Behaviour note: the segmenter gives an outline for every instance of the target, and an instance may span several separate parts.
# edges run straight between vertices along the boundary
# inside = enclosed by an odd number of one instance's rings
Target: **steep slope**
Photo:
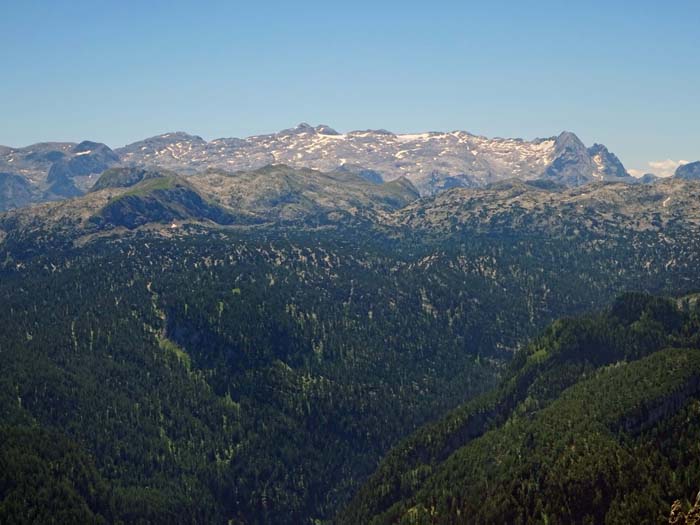
[[[619,299],[608,313],[586,319],[558,321],[517,356],[500,388],[462,407],[443,420],[424,427],[390,453],[339,519],[339,523],[524,523],[542,520],[549,523],[633,523],[663,520],[675,494],[693,494],[698,459],[685,444],[700,436],[700,425],[684,423],[700,409],[700,324],[697,312],[681,313],[671,302],[640,295],[630,295]],[[674,433],[674,441],[663,440],[666,432]]]
[[[593,177],[600,180],[609,180],[624,179],[629,181],[629,175],[618,157],[609,151],[604,145],[599,144],[595,144],[590,148],[588,148],[588,152],[592,159],[595,166]]]

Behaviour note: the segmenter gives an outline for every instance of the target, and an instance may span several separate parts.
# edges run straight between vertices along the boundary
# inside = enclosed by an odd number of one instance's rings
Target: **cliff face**
[[[671,511],[669,518],[669,525],[700,525],[700,492],[699,492],[693,505],[686,511],[681,500],[677,500],[672,504]]]

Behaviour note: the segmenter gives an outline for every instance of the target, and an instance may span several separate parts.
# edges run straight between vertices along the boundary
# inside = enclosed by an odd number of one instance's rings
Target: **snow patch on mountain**
[[[529,140],[514,138],[490,138],[463,131],[406,133],[396,134],[383,129],[350,131],[341,133],[326,125],[313,126],[303,123],[276,133],[240,138],[219,138],[211,141],[183,132],[170,132],[142,140],[111,152],[106,146],[86,141],[77,145],[68,143],[37,145],[22,149],[0,148],[0,170],[27,176],[40,185],[53,163],[94,157],[97,151],[112,165],[169,169],[186,175],[217,169],[229,171],[251,170],[272,164],[285,164],[297,168],[312,168],[329,173],[346,164],[361,167],[374,173],[386,182],[405,177],[413,183],[424,196],[454,187],[480,187],[511,178],[526,180],[547,179],[558,184],[573,186],[601,180],[618,180],[629,176],[617,157],[600,144],[587,148],[574,133],[564,132],[557,137]],[[84,169],[87,175],[95,171]]]
[[[489,138],[462,131],[395,134],[385,130],[360,130],[340,133],[325,125],[313,127],[304,123],[277,133],[243,138],[223,138],[207,142],[198,137],[181,133],[164,134],[116,150],[126,165],[152,165],[184,172],[196,172],[211,168],[234,170],[254,169],[273,163],[331,171],[346,163],[365,167],[378,173],[387,181],[407,177],[424,194],[430,194],[452,186],[481,186],[514,177],[524,180],[551,178],[560,183],[572,186],[591,181],[617,179],[627,175],[619,160],[603,146],[595,145],[588,150],[573,133],[565,132],[561,136],[529,141],[511,138]]]

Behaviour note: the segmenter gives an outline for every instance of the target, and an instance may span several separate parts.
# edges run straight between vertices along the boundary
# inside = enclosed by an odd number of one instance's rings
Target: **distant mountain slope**
[[[280,164],[246,172],[230,173],[212,170],[184,178],[171,171],[139,168],[112,168],[105,171],[88,194],[77,198],[14,211],[0,220],[17,233],[27,230],[57,228],[70,235],[78,236],[97,230],[125,227],[131,229],[150,223],[169,224],[173,221],[207,222],[221,225],[282,224],[317,225],[327,223],[345,223],[355,220],[377,221],[379,217],[405,206],[419,197],[417,191],[406,178],[377,184],[354,172],[341,171],[328,174],[309,169],[294,169]]]
[[[387,181],[406,176],[425,195],[455,186],[477,186],[512,177],[528,180],[546,177],[567,185],[579,185],[590,181],[629,178],[620,161],[601,144],[587,149],[573,133],[566,132],[556,137],[528,142],[520,139],[490,139],[461,131],[408,134],[396,134],[383,130],[354,131],[342,134],[324,125],[314,127],[301,123],[298,127],[271,134],[238,139],[219,139],[207,142],[200,137],[179,133],[170,133],[144,140],[116,150],[123,162],[138,165],[154,165],[179,170],[188,169],[196,171],[211,167],[227,170],[254,169],[268,164],[283,163],[292,166],[331,171],[346,164],[360,166],[378,173]]]
[[[419,197],[418,192],[406,178],[378,184],[369,181],[359,173],[348,171],[325,173],[310,169],[296,169],[283,165],[273,165],[250,171],[229,173],[211,170],[189,178],[194,185],[221,205],[250,215],[261,221],[292,221],[325,216],[329,213],[344,213],[352,216],[392,211],[401,208]]]
[[[676,171],[674,175],[675,178],[683,179],[688,180],[700,180],[700,161],[699,161],[679,166]]]
[[[656,175],[652,173],[645,173],[645,174],[638,178],[638,181],[643,184],[653,184],[662,179]]]
[[[124,192],[112,198],[91,220],[101,226],[123,226],[130,229],[149,223],[168,223],[181,220],[208,220],[218,224],[232,224],[237,220],[232,214],[204,198],[184,180],[171,176],[147,178],[130,187]]]
[[[127,188],[135,185],[145,180],[169,176],[178,176],[173,172],[169,172],[165,170],[149,170],[138,168],[121,167],[107,170],[102,173],[89,192],[93,192],[109,188]]]
[[[660,231],[670,227],[683,227],[692,230],[700,230],[700,185],[692,181],[666,179],[652,185],[639,184],[599,183],[573,188],[558,188],[512,180],[484,188],[470,189],[457,188],[426,199],[417,200],[393,214],[390,220],[395,224],[422,231],[445,232],[464,230],[496,233],[551,235],[555,230],[560,234],[576,235],[585,232],[604,236],[623,235],[625,231]]]
[[[100,173],[112,166],[119,164],[120,158],[106,145],[85,140],[79,144],[69,143],[42,143],[22,148],[0,147],[0,171],[24,179],[24,185],[27,196],[20,201],[22,206],[29,204],[63,199],[81,195],[92,186]],[[0,210],[7,207],[0,195]],[[15,204],[11,207],[19,207]]]
[[[524,180],[544,179],[567,186],[575,186],[594,181],[621,180],[635,182],[626,172],[619,159],[604,146],[596,144],[588,149],[572,132],[564,132],[556,137],[527,141],[519,139],[487,138],[462,131],[395,134],[385,130],[353,131],[341,134],[327,126],[300,125],[277,133],[243,138],[225,138],[209,141],[183,132],[169,133],[145,139],[112,151],[107,145],[89,141],[74,143],[43,143],[21,148],[0,147],[0,172],[20,176],[28,180],[31,196],[29,202],[41,202],[78,196],[89,190],[104,170],[116,166],[174,171],[184,176],[211,170],[223,172],[253,171],[269,165],[284,164],[294,168],[308,168],[324,172],[355,173],[370,182],[391,181],[405,177],[425,196],[455,187],[480,187],[509,178]]]
[[[700,408],[700,318],[697,311],[681,312],[672,302],[632,293],[619,299],[610,310],[594,317],[558,321],[517,356],[499,388],[457,410],[439,422],[427,425],[392,451],[337,521],[342,524],[487,523],[635,523],[663,521],[677,494],[693,495],[696,489],[699,461],[691,444],[700,438],[700,426],[695,418]]]
[[[69,154],[53,163],[48,173],[46,181],[50,186],[48,191],[60,196],[71,197],[81,194],[92,186],[96,177],[108,168],[121,162],[119,157],[106,145],[88,141],[84,141],[69,150]],[[72,190],[65,189],[66,184],[71,186]],[[62,188],[57,191],[57,187]]]

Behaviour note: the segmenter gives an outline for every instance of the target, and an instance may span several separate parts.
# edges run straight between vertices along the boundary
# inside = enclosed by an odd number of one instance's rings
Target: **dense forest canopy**
[[[404,523],[408,524],[459,523],[636,523],[664,521],[675,498],[693,498],[698,484],[697,442],[700,430],[696,420],[700,409],[700,317],[698,310],[682,311],[674,302],[641,294],[628,294],[617,299],[610,309],[595,315],[556,321],[515,356],[499,387],[450,413],[446,418],[425,426],[394,448],[341,515],[340,523]]]

